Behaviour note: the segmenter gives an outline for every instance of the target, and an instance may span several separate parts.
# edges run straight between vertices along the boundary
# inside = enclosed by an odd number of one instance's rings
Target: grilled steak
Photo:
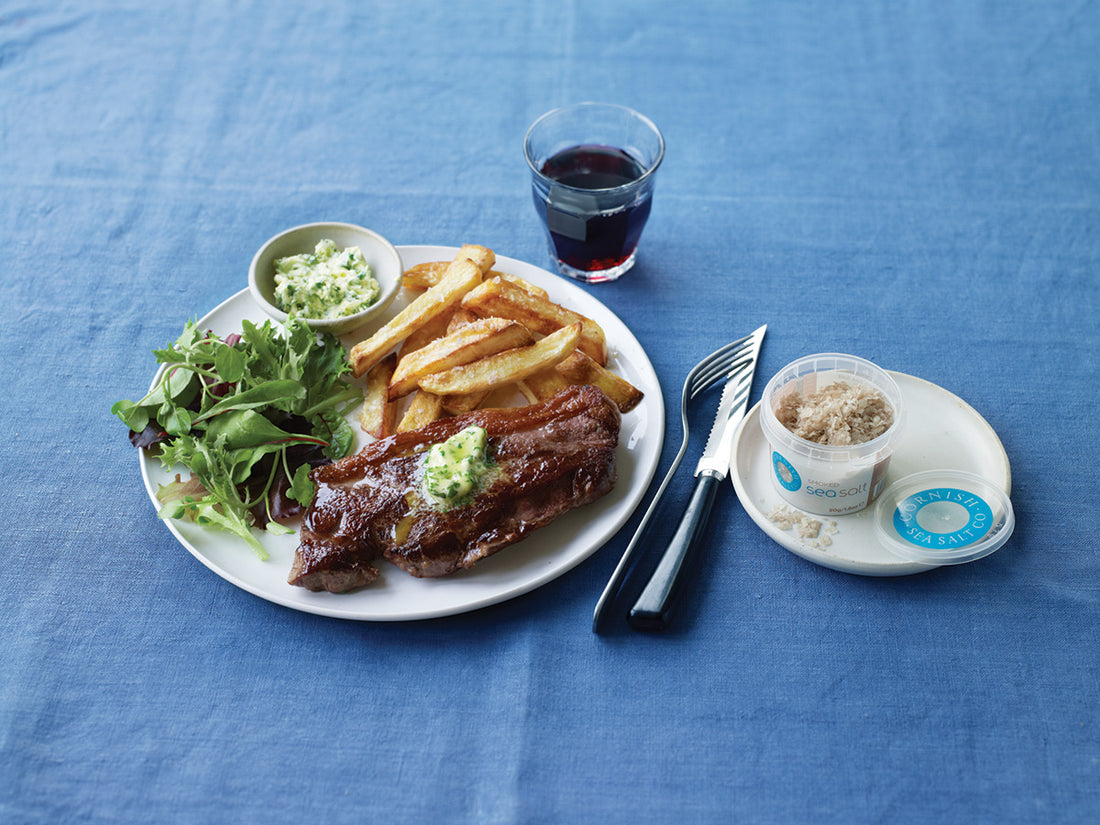
[[[568,387],[547,402],[518,408],[483,410],[434,422],[418,430],[397,434],[368,445],[363,451],[312,472],[318,491],[303,521],[300,543],[289,578],[290,583],[314,590],[341,592],[370,583],[379,575],[372,563],[379,555],[416,577],[437,577],[471,566],[572,509],[594,501],[611,490],[615,481],[615,454],[621,418],[618,408],[597,387]],[[442,512],[424,501],[420,491],[422,463],[426,450],[472,424],[485,428],[495,469],[487,483],[468,504]]]

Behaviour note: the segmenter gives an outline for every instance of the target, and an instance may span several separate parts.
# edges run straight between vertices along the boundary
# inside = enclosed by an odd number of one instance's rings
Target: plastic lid
[[[977,475],[960,471],[932,470],[909,475],[892,484],[880,496],[875,509],[875,529],[883,545],[894,554],[904,559],[934,565],[958,564],[973,561],[995,552],[1008,540],[1014,529],[1014,514],[1010,500],[1003,490]]]

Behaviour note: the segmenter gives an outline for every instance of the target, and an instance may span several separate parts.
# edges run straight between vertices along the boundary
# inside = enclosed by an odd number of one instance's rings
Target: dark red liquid
[[[634,253],[651,208],[649,191],[641,191],[635,200],[624,207],[608,212],[606,206],[595,203],[600,200],[599,190],[611,189],[638,180],[645,172],[644,167],[620,148],[597,145],[582,145],[565,150],[548,159],[540,170],[544,175],[567,186],[593,191],[593,197],[570,200],[566,195],[561,202],[549,205],[536,195],[536,207],[546,212],[547,223],[558,259],[573,268],[587,272],[610,269],[623,263]]]

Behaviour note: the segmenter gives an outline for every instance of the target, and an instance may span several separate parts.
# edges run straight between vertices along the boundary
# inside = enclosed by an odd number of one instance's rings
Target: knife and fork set
[[[636,630],[657,631],[667,629],[680,591],[683,574],[708,521],[717,489],[729,472],[734,435],[747,411],[758,356],[766,329],[765,324],[749,335],[731,342],[702,359],[686,376],[681,397],[682,442],[680,448],[593,611],[593,632],[599,632],[606,616],[638,554],[647,528],[687,450],[689,440],[688,403],[721,380],[725,380],[714,421],[702,455],[694,469],[695,485],[678,527],[645,586],[627,616],[628,623]]]

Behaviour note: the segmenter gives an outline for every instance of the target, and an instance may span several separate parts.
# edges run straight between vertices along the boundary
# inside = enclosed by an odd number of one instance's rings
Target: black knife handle
[[[700,475],[678,528],[649,581],[628,615],[628,622],[633,629],[649,631],[666,629],[677,597],[686,563],[707,522],[721,478],[705,473]]]

